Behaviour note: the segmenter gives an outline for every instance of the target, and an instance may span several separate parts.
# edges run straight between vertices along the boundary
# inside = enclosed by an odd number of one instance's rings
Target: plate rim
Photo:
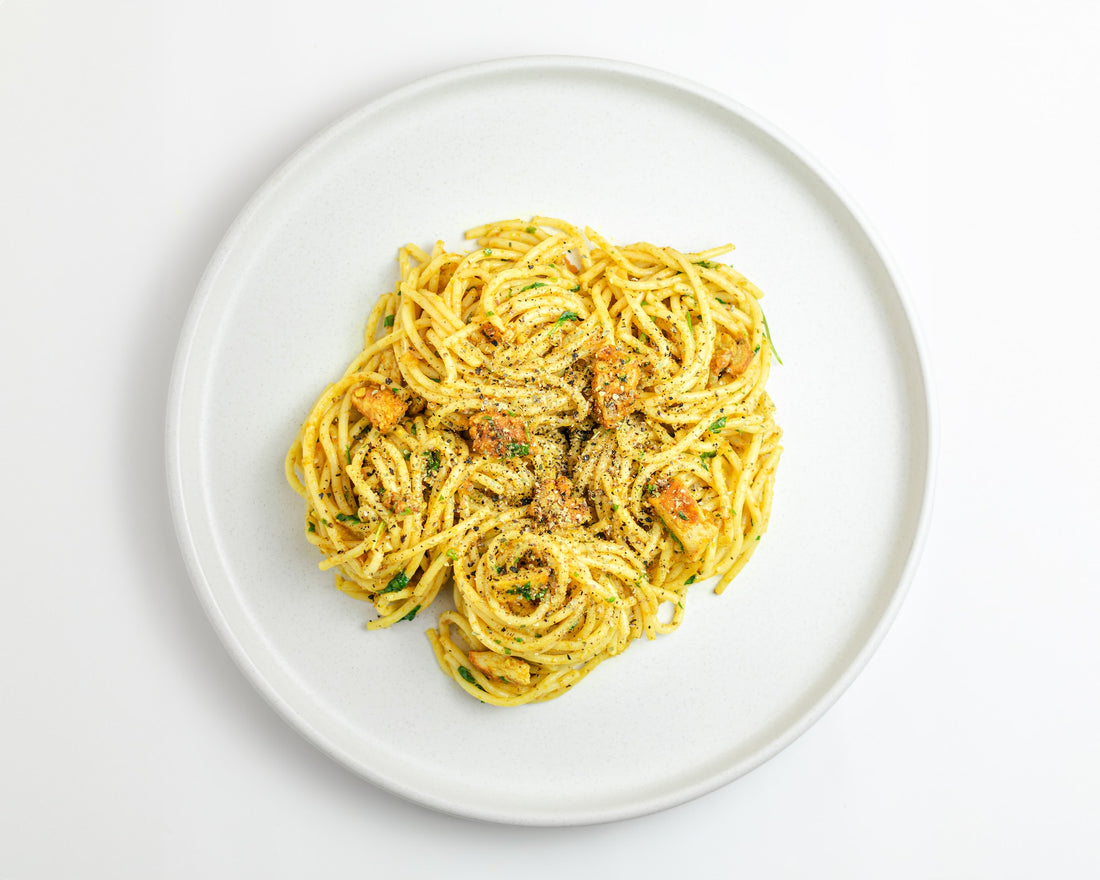
[[[271,172],[244,204],[217,245],[198,282],[180,332],[167,391],[164,431],[165,475],[174,530],[191,584],[219,640],[250,684],[289,726],[316,748],[373,785],[412,802],[451,815],[510,825],[555,826],[598,824],[651,814],[688,802],[731,783],[772,759],[819,721],[862,672],[896,619],[920,562],[931,521],[938,461],[939,423],[927,344],[907,286],[890,252],[867,216],[830,171],[788,134],[746,106],[718,90],[673,73],[630,62],[590,56],[541,54],[501,58],[463,65],[420,77],[350,110],[309,137]],[[920,509],[902,570],[884,610],[846,668],[792,725],[744,759],[701,781],[685,784],[645,800],[584,812],[522,814],[453,802],[387,778],[340,749],[284,697],[245,648],[222,612],[200,558],[184,493],[182,432],[184,399],[198,332],[219,278],[235,247],[263,206],[295,171],[329,143],[364,119],[421,95],[480,77],[531,71],[537,68],[627,77],[646,85],[657,85],[705,100],[755,128],[801,163],[840,203],[862,232],[894,289],[912,343],[921,387],[926,430],[921,438],[925,457]]]

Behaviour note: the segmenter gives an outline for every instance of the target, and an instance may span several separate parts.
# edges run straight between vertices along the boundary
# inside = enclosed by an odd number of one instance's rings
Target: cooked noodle
[[[765,386],[773,353],[756,287],[728,265],[713,262],[732,245],[689,254],[645,243],[616,247],[597,234],[549,217],[491,223],[468,232],[478,247],[467,254],[407,245],[399,251],[400,279],[394,291],[382,296],[369,317],[364,348],[340,379],[322,392],[286,457],[286,477],[307,502],[306,534],[345,593],[372,602],[379,614],[367,628],[382,628],[421,616],[444,586],[452,583],[455,609],[444,611],[428,636],[440,666],[460,687],[487,704],[514,705],[560,696],[604,660],[622,652],[635,639],[671,632],[681,623],[689,584],[717,574],[720,593],[748,561],[768,523],[781,436]]]

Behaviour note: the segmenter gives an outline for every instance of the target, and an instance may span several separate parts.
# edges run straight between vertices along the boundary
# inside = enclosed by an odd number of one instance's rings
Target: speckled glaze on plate
[[[270,178],[236,219],[204,275],[182,334],[169,396],[166,466],[179,541],[199,596],[221,638],[244,672],[284,719],[329,755],[377,785],[434,809],[498,822],[551,825],[591,823],[637,816],[687,801],[730,782],[775,755],[820,717],[858,673],[887,629],[915,565],[929,513],[934,431],[922,349],[895,271],[859,213],[804,152],[734,100],[668,74],[606,60],[543,56],[464,67],[414,83],[345,117],[312,139]],[[302,536],[303,508],[281,474],[284,454],[316,394],[356,354],[373,298],[395,283],[397,247],[405,242],[462,244],[463,230],[486,221],[536,212],[590,225],[620,242],[644,239],[689,250],[733,240],[732,263],[762,288],[772,333],[785,365],[774,366],[769,386],[785,434],[771,526],[750,564],[720,598],[704,583],[693,585],[681,630],[608,661],[564,699],[504,711],[471,700],[439,672],[424,632],[434,614],[377,633],[364,630],[370,607],[339,594]]]

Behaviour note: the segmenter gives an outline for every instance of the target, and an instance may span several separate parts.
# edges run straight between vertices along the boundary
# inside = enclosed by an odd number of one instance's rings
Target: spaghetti
[[[450,582],[455,603],[427,633],[441,669],[471,695],[489,704],[516,705],[559,696],[635,639],[671,632],[681,623],[689,584],[716,575],[719,594],[747,563],[768,523],[781,436],[765,386],[773,351],[756,287],[729,266],[714,261],[732,245],[687,254],[643,242],[618,248],[596,233],[549,217],[491,223],[468,232],[478,246],[467,254],[407,245],[399,251],[400,279],[369,316],[364,348],[311,409],[286,458],[286,478],[307,502],[306,537],[325,556],[321,569],[334,569],[337,588],[376,607],[370,630],[416,619]]]

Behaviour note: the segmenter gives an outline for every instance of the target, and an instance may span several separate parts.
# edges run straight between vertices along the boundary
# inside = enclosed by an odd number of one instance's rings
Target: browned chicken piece
[[[474,452],[499,457],[508,457],[525,456],[529,454],[528,436],[522,419],[493,410],[484,410],[470,416],[468,430]]]
[[[492,343],[494,347],[504,341],[504,331],[488,320],[479,325],[481,330],[488,340]]]
[[[596,353],[593,363],[592,386],[597,414],[602,427],[613,428],[632,411],[637,387],[641,375],[639,365],[634,357],[624,353],[614,346],[605,346]]]
[[[382,496],[382,504],[400,518],[420,511],[422,505],[417,499],[416,495],[385,491]]]
[[[733,337],[723,331],[717,340],[715,352],[711,362],[711,372],[717,378],[724,374],[732,378],[742,373],[750,364],[754,353],[749,339],[743,336]]]
[[[518,658],[502,656],[490,651],[473,651],[468,654],[470,664],[491,679],[503,681],[515,685],[528,685],[530,681],[530,667],[528,663]]]
[[[376,386],[359,386],[352,391],[352,405],[375,426],[382,434],[390,431],[399,423],[408,408],[408,404],[392,391]]]
[[[555,479],[544,479],[537,484],[529,511],[530,515],[541,522],[557,525],[581,525],[589,519],[589,509],[584,500],[573,498],[573,486],[567,477],[562,476]]]
[[[674,478],[650,503],[663,523],[682,545],[690,560],[694,561],[700,558],[708,546],[718,534],[719,528],[700,507],[694,497],[682,483]]]

